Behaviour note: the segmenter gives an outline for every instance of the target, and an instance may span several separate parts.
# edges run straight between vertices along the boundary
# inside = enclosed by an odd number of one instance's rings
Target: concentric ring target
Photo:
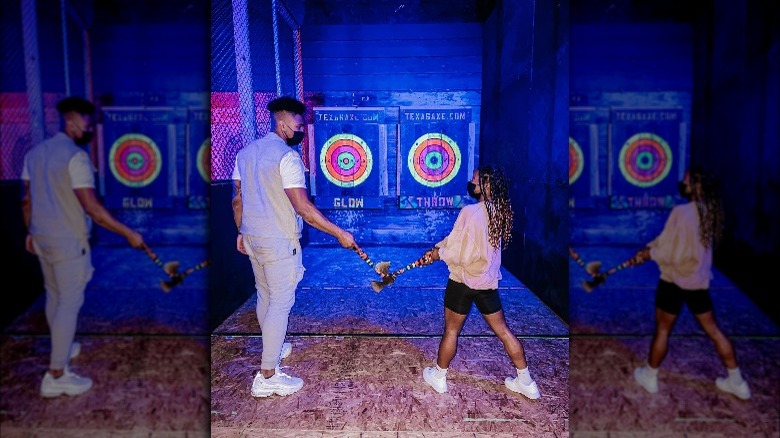
[[[580,177],[584,167],[584,158],[582,150],[576,140],[569,136],[569,185],[573,184]]]
[[[320,153],[320,166],[326,178],[331,182],[341,187],[356,187],[365,181],[371,173],[373,164],[372,154],[366,143],[359,137],[352,134],[342,133],[333,136],[326,141]]]
[[[136,188],[146,186],[152,183],[160,173],[162,166],[161,154],[158,147],[152,139],[142,134],[126,134],[117,139],[111,147],[108,161],[112,173],[118,181],[127,186]]]
[[[418,138],[410,148],[407,159],[407,165],[414,179],[421,184],[428,187],[440,187],[451,181],[458,173],[462,161],[460,149],[455,141],[443,133],[427,133]]]
[[[210,138],[206,138],[203,142],[199,148],[197,154],[196,163],[198,171],[200,175],[205,182],[211,182],[211,162],[210,158],[211,140]]]
[[[667,142],[658,135],[644,132],[636,134],[629,138],[624,144],[620,151],[618,164],[621,172],[629,183],[643,188],[652,186],[663,180],[671,170],[672,164],[672,152]]]

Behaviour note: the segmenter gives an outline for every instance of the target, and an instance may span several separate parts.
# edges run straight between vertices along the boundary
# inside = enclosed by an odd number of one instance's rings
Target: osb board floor
[[[159,282],[168,277],[143,252],[124,246],[98,246],[93,249],[94,276],[87,287],[78,322],[76,338],[82,345],[82,352],[71,364],[75,371],[93,379],[94,387],[80,396],[45,399],[38,394],[41,379],[48,365],[50,342],[44,311],[44,295],[3,330],[0,352],[0,428],[3,437],[199,437],[208,436],[209,380],[209,350],[207,328],[207,270],[196,271],[168,293],[163,292]],[[206,248],[197,246],[165,246],[154,249],[164,262],[178,260],[182,271],[206,259]]]
[[[556,437],[568,436],[568,343],[566,339],[522,339],[530,367],[542,394],[539,400],[531,400],[510,391],[503,384],[504,377],[513,375],[513,367],[500,342],[496,337],[463,337],[448,374],[449,392],[439,395],[422,380],[422,368],[434,364],[439,338],[433,337],[309,336],[287,338],[294,345],[291,356],[282,361],[282,370],[303,378],[305,385],[300,391],[285,397],[253,398],[250,392],[252,380],[259,369],[262,344],[261,337],[214,335],[212,339],[211,431],[213,436],[223,437],[380,436],[407,437],[525,436]]]
[[[206,340],[187,338],[145,337],[94,337],[76,336],[83,346],[80,355],[70,362],[74,372],[92,378],[94,387],[80,396],[64,396],[48,399],[39,396],[40,383],[48,364],[49,338],[41,337],[3,335],[0,370],[0,419],[3,438],[26,437],[149,436],[191,437],[208,435],[209,383],[209,346]]]
[[[633,377],[633,369],[642,364],[646,358],[651,338],[579,338],[573,335],[570,341],[570,421],[572,437],[676,437],[750,437],[775,438],[780,436],[780,376],[777,365],[780,361],[780,340],[768,338],[758,339],[732,338],[743,375],[750,385],[752,397],[743,401],[730,394],[719,391],[714,384],[715,378],[727,374],[712,344],[707,337],[684,337],[671,339],[669,352],[659,371],[659,391],[655,394],[649,393],[636,383]]]
[[[779,437],[780,429],[778,389],[780,385],[780,331],[775,323],[734,284],[714,268],[710,287],[717,323],[735,346],[741,370],[750,383],[753,396],[749,401],[743,401],[717,390],[713,380],[726,373],[713,345],[687,308],[683,309],[672,331],[668,353],[660,372],[659,394],[649,394],[633,380],[633,369],[646,359],[654,327],[654,295],[660,272],[656,264],[651,262],[615,273],[602,285],[587,294],[581,282],[590,278],[581,266],[570,259],[571,359],[570,393],[571,435],[578,438],[635,437]],[[575,249],[586,262],[600,260],[604,271],[632,256],[635,249],[616,246],[588,246]]]

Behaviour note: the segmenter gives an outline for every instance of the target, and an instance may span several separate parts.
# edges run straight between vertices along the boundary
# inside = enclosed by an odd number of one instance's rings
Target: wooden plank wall
[[[353,107],[471,106],[477,134],[475,163],[478,162],[480,110],[482,87],[482,25],[478,23],[429,24],[319,25],[301,28],[305,96],[312,106]],[[402,210],[398,208],[396,169],[397,164],[396,147],[398,139],[395,124],[388,125],[388,194],[382,210],[324,210],[330,219],[343,226],[352,227],[359,242],[380,244],[393,242],[431,244],[446,236],[459,210]],[[309,243],[333,243],[333,238],[310,228]]]
[[[572,107],[596,107],[598,124],[599,192],[603,195],[595,198],[594,207],[571,209],[571,244],[576,246],[588,243],[640,245],[649,241],[660,231],[668,214],[666,209],[610,210],[607,196],[608,138],[609,107],[680,107],[683,111],[683,121],[689,126],[685,142],[690,145],[691,112],[693,81],[693,27],[688,23],[652,23],[606,24],[578,24],[571,27],[570,103]],[[687,162],[690,151],[684,156]]]

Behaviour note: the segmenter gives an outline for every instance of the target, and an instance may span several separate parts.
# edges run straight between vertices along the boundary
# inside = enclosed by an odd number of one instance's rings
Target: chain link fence
[[[89,43],[84,19],[68,0],[11,0],[0,2],[0,62],[2,66],[0,72],[0,180],[4,181],[20,179],[24,154],[34,145],[57,132],[61,128],[56,108],[56,102],[67,95],[77,95],[89,98]]]
[[[300,38],[295,20],[281,0],[212,0],[211,93],[212,130],[211,135],[211,169],[213,182],[231,180],[235,157],[238,151],[251,141],[265,135],[271,129],[271,122],[265,107],[269,101],[280,95],[294,96],[303,101],[302,80],[302,71],[300,59]],[[306,143],[300,147],[306,151]]]

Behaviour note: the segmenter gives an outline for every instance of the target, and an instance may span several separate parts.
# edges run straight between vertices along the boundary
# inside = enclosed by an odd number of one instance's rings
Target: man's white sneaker
[[[748,385],[746,381],[742,380],[739,384],[734,384],[731,379],[727,378],[720,377],[715,380],[717,388],[722,391],[730,393],[743,400],[749,399],[751,397],[751,393]]]
[[[536,399],[540,398],[540,393],[537,385],[535,381],[531,381],[531,384],[526,385],[521,382],[519,377],[512,378],[508,377],[505,380],[505,386],[512,391],[520,393],[530,399]]]
[[[292,347],[291,343],[283,343],[280,356],[280,359],[284,359],[290,356],[290,355],[292,351]]]
[[[435,367],[426,367],[423,371],[423,375],[424,379],[433,389],[439,393],[443,393],[447,392],[448,388],[446,379],[446,375],[442,377],[437,376],[437,372]]]
[[[301,389],[304,383],[302,379],[288,375],[280,371],[277,367],[273,376],[266,378],[262,375],[262,372],[258,372],[253,381],[251,392],[252,396],[257,397],[267,397],[275,394],[283,396],[289,395]]]
[[[651,393],[658,393],[658,387],[657,376],[648,371],[645,366],[634,369],[634,377],[637,383],[638,383],[647,391]]]
[[[54,378],[47,370],[41,383],[40,394],[44,397],[56,397],[65,394],[72,396],[78,395],[84,393],[92,387],[93,383],[91,379],[77,375],[65,367],[63,374],[58,378]]]
[[[73,341],[69,353],[69,359],[74,359],[79,355],[81,350],[81,346],[79,342],[77,342]]]

